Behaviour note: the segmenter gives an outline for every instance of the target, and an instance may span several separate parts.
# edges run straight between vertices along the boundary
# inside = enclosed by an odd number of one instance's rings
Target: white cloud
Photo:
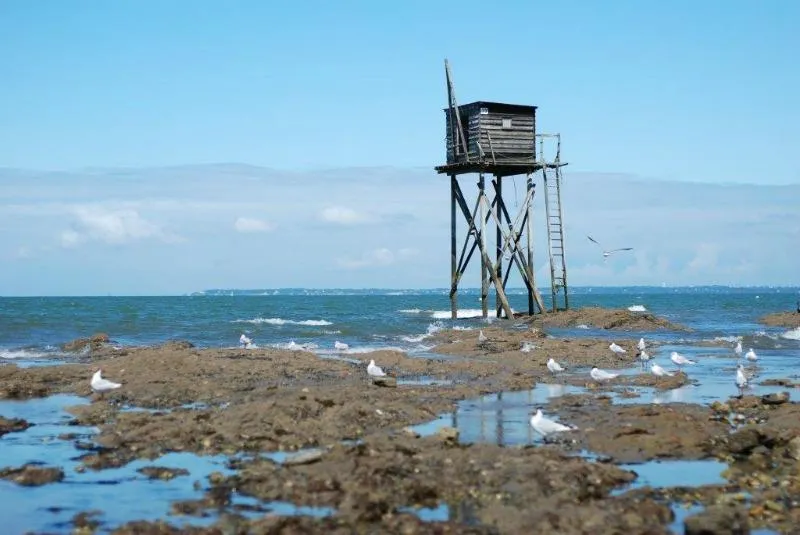
[[[268,222],[254,218],[242,217],[238,217],[235,222],[234,225],[235,230],[242,233],[267,232],[274,230],[275,226]]]
[[[121,244],[144,239],[155,239],[165,242],[180,241],[179,237],[166,232],[158,225],[141,217],[137,210],[129,209],[112,210],[98,205],[93,206],[81,206],[73,208],[73,214],[76,219],[72,228],[62,232],[60,236],[61,246],[67,248],[74,247],[89,241],[97,241],[109,244]]]
[[[409,248],[404,248],[394,252],[387,248],[380,248],[365,252],[358,258],[351,258],[345,257],[337,259],[337,263],[340,267],[348,269],[357,269],[367,267],[388,266],[409,258],[417,254],[417,250]]]
[[[323,221],[336,224],[345,225],[354,225],[366,223],[372,221],[372,218],[365,214],[357,212],[353,209],[341,206],[331,206],[322,210],[319,214],[319,218]]]

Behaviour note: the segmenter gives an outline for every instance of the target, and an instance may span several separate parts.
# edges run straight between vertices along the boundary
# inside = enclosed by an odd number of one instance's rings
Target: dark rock
[[[22,419],[14,418],[8,419],[0,415],[0,437],[7,433],[23,431],[32,425],[26,421]]]
[[[178,476],[186,475],[190,474],[188,470],[177,468],[162,467],[154,466],[147,466],[139,469],[136,471],[151,479],[170,480]]]
[[[49,483],[61,481],[64,477],[64,473],[62,469],[57,467],[44,467],[27,464],[19,468],[7,468],[0,471],[0,478],[12,481],[22,486],[40,486]]]
[[[373,384],[377,386],[393,388],[397,388],[397,382],[396,378],[386,376],[388,377],[373,378]]]
[[[195,346],[194,344],[188,341],[182,340],[171,340],[159,346],[164,349],[179,350],[194,348]]]
[[[761,403],[768,405],[778,405],[786,403],[790,400],[790,396],[789,392],[783,391],[784,392],[774,393],[769,394],[761,396]]]
[[[756,427],[745,427],[731,434],[728,439],[728,449],[731,453],[738,454],[748,454],[761,444],[762,438],[761,433]]]
[[[717,535],[721,534],[740,535],[745,535],[750,533],[747,512],[740,507],[719,505],[709,507],[702,512],[688,517],[684,522],[684,531],[685,535]]]
[[[108,335],[104,333],[97,333],[88,338],[79,338],[66,343],[62,345],[62,350],[70,352],[97,351],[110,342],[110,340]]]

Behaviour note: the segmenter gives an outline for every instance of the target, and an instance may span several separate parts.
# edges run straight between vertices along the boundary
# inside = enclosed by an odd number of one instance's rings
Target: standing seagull
[[[677,365],[680,372],[683,365],[692,364],[690,365],[696,364],[696,362],[685,357],[674,351],[673,351],[670,356],[671,361]]]
[[[633,250],[633,247],[628,247],[624,248],[621,248],[609,250],[603,250],[602,254],[605,260],[612,254],[616,252]],[[590,236],[586,235],[588,239],[599,246],[600,246],[599,242],[598,242]]]
[[[744,389],[748,387],[748,381],[746,375],[745,375],[743,366],[738,363],[735,380],[736,385],[739,390],[739,398],[743,397]]]
[[[545,438],[549,435],[562,432],[577,430],[577,427],[565,425],[547,418],[543,414],[541,409],[539,408],[531,418],[530,423],[534,430]]]
[[[737,343],[734,349],[734,351],[737,356],[737,358],[741,358],[743,350],[741,341],[737,341]]]
[[[614,379],[620,375],[617,373],[611,373],[600,369],[595,366],[591,369],[590,374],[591,378],[600,383],[608,381]]]
[[[478,341],[480,343],[486,342],[488,339],[484,334],[482,330],[479,330]]]
[[[239,342],[242,347],[243,348],[247,349],[251,348],[252,344],[252,340],[243,333],[242,333],[240,337]]]
[[[755,362],[758,358],[756,354],[753,349],[754,348],[750,348],[748,352],[745,355],[745,359],[749,361]]]
[[[120,383],[116,383],[103,378],[102,375],[102,369],[98,369],[93,375],[91,380],[90,385],[93,391],[101,394],[101,398],[106,392],[122,387]]]
[[[552,358],[550,358],[547,362],[547,367],[550,372],[554,375],[555,375],[559,372],[565,371],[564,370],[564,368]]]
[[[609,349],[616,354],[620,355],[626,353],[626,350],[620,346],[613,342],[609,345]]]
[[[666,370],[657,364],[652,362],[651,367],[651,373],[657,377],[673,376],[673,373]]]
[[[375,363],[374,359],[369,362],[367,368],[367,372],[369,376],[374,377],[385,377],[386,373],[378,366]]]
[[[637,345],[637,347],[641,352],[645,351],[646,347],[645,341],[643,337],[641,337]]]
[[[638,357],[643,368],[646,366],[647,361],[651,360],[649,355],[646,351],[642,350],[638,355]]]

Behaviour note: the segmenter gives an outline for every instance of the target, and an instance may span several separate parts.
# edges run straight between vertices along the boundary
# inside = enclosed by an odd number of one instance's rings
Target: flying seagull
[[[633,247],[628,247],[624,248],[620,248],[609,250],[604,250],[602,254],[604,258],[608,258],[612,254],[616,252],[627,251],[633,250]],[[594,243],[602,247],[597,241],[590,236],[587,235],[587,238]]]

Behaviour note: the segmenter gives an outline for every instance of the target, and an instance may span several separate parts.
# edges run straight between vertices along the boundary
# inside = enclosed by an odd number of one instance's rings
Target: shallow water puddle
[[[727,481],[721,474],[729,466],[725,463],[714,460],[687,461],[683,460],[666,460],[632,464],[619,464],[620,468],[635,472],[638,476],[636,480],[623,490],[630,490],[644,486],[657,487],[682,487],[687,486],[691,487],[723,484]]]
[[[208,525],[217,520],[218,514],[199,517],[170,515],[172,502],[203,498],[204,483],[212,472],[229,475],[235,472],[227,467],[229,460],[227,456],[200,456],[189,453],[170,453],[153,460],[136,460],[121,468],[76,471],[82,452],[74,447],[75,439],[90,443],[97,428],[68,425],[73,418],[63,409],[72,405],[88,404],[88,399],[76,396],[58,395],[52,397],[22,401],[0,401],[0,414],[8,418],[22,418],[35,425],[24,431],[9,433],[0,438],[0,467],[17,467],[29,463],[60,467],[65,472],[63,481],[35,487],[24,487],[10,481],[0,480],[0,518],[4,519],[4,532],[19,533],[30,531],[70,531],[73,516],[82,511],[97,510],[103,512],[96,519],[107,529],[135,520],[149,520],[166,519],[176,525]],[[248,509],[261,514],[327,516],[335,513],[332,509],[300,506],[285,502],[261,503],[233,493],[231,507],[240,506],[246,516]],[[169,480],[151,479],[136,471],[145,467],[156,467],[187,470],[189,474],[180,474]]]
[[[411,427],[411,429],[423,436],[433,434],[445,427],[453,427],[459,430],[461,441],[467,443],[475,442],[492,443],[505,446],[532,443],[535,435],[529,423],[532,410],[537,406],[546,404],[549,399],[564,395],[586,392],[583,388],[560,384],[539,384],[533,389],[524,391],[504,392],[482,396],[476,399],[462,401],[458,404],[456,412],[442,415],[438,419]]]
[[[398,512],[405,513],[409,513],[414,515],[424,522],[447,522],[450,518],[450,513],[449,506],[443,503],[434,508],[420,507],[403,507],[398,509]]]

